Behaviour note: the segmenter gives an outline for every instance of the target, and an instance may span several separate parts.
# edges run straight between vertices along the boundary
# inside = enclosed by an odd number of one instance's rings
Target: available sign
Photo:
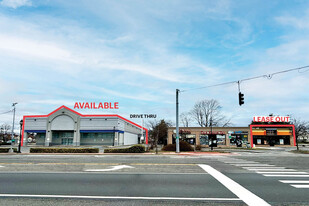
[[[288,122],[290,121],[290,117],[288,116],[254,116],[253,118],[253,122]]]
[[[97,104],[94,102],[75,102],[74,107],[74,109],[119,109],[118,102],[100,102]]]

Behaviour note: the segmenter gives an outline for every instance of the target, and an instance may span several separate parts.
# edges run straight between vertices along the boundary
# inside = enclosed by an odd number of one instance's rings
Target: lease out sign
[[[253,118],[253,122],[288,122],[290,121],[290,117],[288,116],[254,116]]]

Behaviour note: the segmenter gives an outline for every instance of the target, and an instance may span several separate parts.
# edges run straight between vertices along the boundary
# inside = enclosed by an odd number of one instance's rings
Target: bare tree
[[[221,110],[222,108],[218,101],[213,99],[209,100],[204,100],[196,102],[193,108],[190,113],[194,120],[196,120],[197,124],[202,127],[218,126],[222,126],[226,127],[231,125],[230,120],[225,117],[225,116],[221,114]]]
[[[191,121],[192,120],[189,112],[183,112],[182,114],[181,112],[180,119],[183,126],[184,127],[189,127],[189,124]]]
[[[297,150],[299,150],[298,143],[300,137],[304,139],[305,138],[309,136],[309,122],[307,121],[299,120],[301,119],[292,118],[291,123],[295,125],[295,134]]]
[[[2,124],[0,127],[0,133],[1,139],[5,142],[7,141],[10,134],[11,126],[7,124]]]

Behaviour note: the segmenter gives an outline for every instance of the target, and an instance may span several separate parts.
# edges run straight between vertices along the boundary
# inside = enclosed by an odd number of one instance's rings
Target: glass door
[[[61,140],[61,144],[64,145],[73,145],[73,136],[74,136],[73,132],[60,132],[59,137],[60,135]]]

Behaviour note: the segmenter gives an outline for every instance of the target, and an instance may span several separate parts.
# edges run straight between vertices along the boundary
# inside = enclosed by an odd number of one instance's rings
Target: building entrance
[[[73,131],[53,131],[52,134],[53,138],[52,136],[53,144],[55,145],[59,144],[64,145],[73,145],[73,141],[74,133]]]
[[[64,145],[72,145],[73,143],[73,138],[62,138],[62,140],[61,144]]]

